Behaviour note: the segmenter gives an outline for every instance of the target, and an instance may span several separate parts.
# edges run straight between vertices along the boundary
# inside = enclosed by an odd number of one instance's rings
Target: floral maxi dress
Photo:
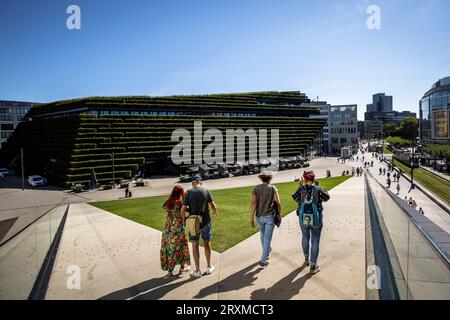
[[[162,234],[160,257],[161,265],[162,269],[172,273],[176,265],[180,265],[182,266],[185,264],[190,265],[190,257],[187,238],[185,234],[185,226],[183,225],[180,212],[181,204],[176,204],[174,210],[170,210],[166,207],[164,207],[167,213],[165,225]]]

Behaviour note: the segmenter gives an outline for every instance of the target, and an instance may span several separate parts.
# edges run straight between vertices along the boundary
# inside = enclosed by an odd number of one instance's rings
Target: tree
[[[383,130],[386,137],[399,135],[397,133],[397,128],[395,123],[389,122],[391,123],[385,123],[383,127]]]
[[[411,143],[410,141],[397,136],[393,136],[395,137],[388,137],[385,139],[390,145],[398,147],[405,147],[410,145]]]
[[[418,136],[419,132],[419,123],[418,119],[412,116],[406,118],[402,121],[400,125],[399,132],[400,137],[405,138],[403,139],[414,140]]]

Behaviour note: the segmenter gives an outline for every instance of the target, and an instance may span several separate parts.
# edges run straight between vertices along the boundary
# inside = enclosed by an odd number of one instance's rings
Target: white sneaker
[[[213,273],[215,271],[215,267],[213,266],[209,267],[208,266],[206,273],[207,275],[208,273],[208,275]]]
[[[192,269],[191,266],[187,265],[179,271],[184,272],[186,272],[191,270]]]
[[[202,276],[201,272],[199,271],[193,271],[190,275],[191,277],[196,278],[201,278]]]

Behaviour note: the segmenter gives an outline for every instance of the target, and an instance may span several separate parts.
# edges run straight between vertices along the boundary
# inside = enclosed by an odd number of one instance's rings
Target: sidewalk
[[[450,215],[448,214],[427,196],[417,188],[414,189],[409,192],[410,188],[410,183],[404,177],[400,177],[400,192],[399,197],[403,200],[405,196],[409,199],[411,197],[417,202],[417,210],[422,207],[425,216],[448,233],[450,233]],[[386,179],[387,181],[387,165],[383,161],[382,163],[376,158],[372,158],[372,153],[365,153],[365,161],[374,161],[374,166],[369,169],[373,177],[379,181],[383,186],[387,186]],[[395,194],[397,193],[396,189],[397,183],[392,182],[390,189]],[[386,168],[386,175],[379,175],[379,168]],[[364,166],[360,161],[360,164],[356,164],[356,166]],[[393,172],[391,172],[391,180],[394,181],[392,176]],[[361,159],[361,154],[358,155]]]
[[[303,259],[300,249],[300,234],[296,214],[292,213],[285,217],[281,227],[275,231],[272,244],[273,251],[269,267],[262,270],[256,268],[261,251],[259,232],[221,254],[214,252],[212,260],[217,272],[192,281],[187,273],[181,278],[167,277],[165,272],[161,270],[159,262],[160,232],[91,206],[87,204],[75,204],[71,206],[50,282],[46,299],[253,299],[365,299],[365,243],[364,220],[364,192],[363,177],[354,177],[330,191],[331,200],[324,204],[324,228],[322,235],[319,261],[322,271],[314,276],[309,275],[306,269],[300,269]],[[78,265],[81,270],[81,289],[69,290],[65,284],[71,275],[66,272],[69,265]],[[201,263],[205,268],[203,251]]]

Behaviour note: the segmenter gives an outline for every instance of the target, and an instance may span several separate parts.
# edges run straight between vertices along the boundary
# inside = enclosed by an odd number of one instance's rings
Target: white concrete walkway
[[[448,233],[450,233],[450,215],[446,212],[421,191],[416,188],[409,192],[411,183],[401,176],[400,181],[400,192],[399,196],[401,199],[413,197],[417,204],[417,211],[421,206],[424,211],[424,215]],[[365,153],[365,161],[374,161],[374,166],[368,169],[371,173],[383,186],[387,186],[386,179],[387,181],[387,172],[386,170],[386,175],[379,175],[379,168],[383,168],[387,169],[387,166],[385,162],[380,163],[378,159],[372,157],[372,153]],[[390,189],[392,192],[397,193],[396,187],[397,183],[392,182]],[[394,181],[392,176],[393,172],[391,172],[391,180]],[[358,157],[362,157],[360,153]]]
[[[282,227],[274,233],[272,245],[273,251],[269,267],[263,270],[256,268],[261,252],[258,233],[223,253],[213,253],[213,264],[217,267],[214,274],[193,280],[186,273],[182,278],[167,277],[165,272],[161,270],[159,260],[160,232],[91,206],[87,204],[76,204],[71,206],[50,282],[47,299],[177,299],[364,299],[365,284],[364,192],[363,177],[354,177],[330,191],[331,199],[325,204],[324,223],[319,261],[322,271],[312,277],[299,267],[303,261],[300,247],[300,234],[296,214],[292,213],[283,219]],[[69,289],[66,284],[76,278],[72,272],[80,267],[81,289]],[[203,253],[201,262],[205,268]],[[242,223],[249,223],[246,218]]]

